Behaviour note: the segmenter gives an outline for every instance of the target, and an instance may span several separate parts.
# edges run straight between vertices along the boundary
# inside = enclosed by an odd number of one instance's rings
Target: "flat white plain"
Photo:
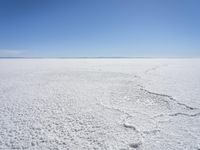
[[[200,149],[200,59],[0,59],[0,149],[111,149],[130,149],[159,150],[163,149],[174,150],[195,150]]]

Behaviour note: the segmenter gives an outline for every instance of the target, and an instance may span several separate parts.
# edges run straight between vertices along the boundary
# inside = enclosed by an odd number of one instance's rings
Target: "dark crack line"
[[[195,114],[179,113],[169,114],[169,116],[180,116],[181,114],[181,116],[194,117],[200,116],[200,112]]]
[[[149,91],[143,88],[140,89],[148,93],[149,94],[150,94],[158,96],[165,97],[171,100],[172,101],[173,101],[179,105],[183,106],[188,109],[193,110],[199,110],[199,108],[192,107],[187,105],[183,103],[178,102],[178,101],[171,96],[164,94],[157,93]],[[170,103],[168,101],[162,100],[164,101]]]
[[[145,134],[155,134],[161,132],[158,128],[157,130],[145,131],[142,132]]]
[[[133,129],[135,131],[140,134],[144,133],[145,134],[155,134],[161,131],[158,129],[147,131],[140,131],[133,125],[129,124],[125,122],[123,125],[125,128]]]
[[[137,127],[134,126],[126,123],[126,122],[122,124],[124,125],[123,126],[126,128],[132,129],[138,133],[140,132],[135,128]]]
[[[174,117],[175,116],[183,116],[192,117],[196,117],[200,116],[200,112],[194,114],[190,114],[179,112],[178,113],[168,114],[164,114],[158,115],[153,117],[152,119],[154,119],[166,116]]]
[[[197,110],[199,108],[192,107],[187,105],[183,103],[178,102],[174,99],[172,100],[175,100],[178,105],[180,105],[184,106],[189,109],[191,110],[195,110],[196,109]]]

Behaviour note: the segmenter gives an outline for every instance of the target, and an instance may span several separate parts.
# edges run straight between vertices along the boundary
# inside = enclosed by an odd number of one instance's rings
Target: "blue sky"
[[[200,1],[198,0],[0,0],[0,57],[22,56],[33,57],[98,57],[102,56],[107,57],[183,57],[200,57]]]

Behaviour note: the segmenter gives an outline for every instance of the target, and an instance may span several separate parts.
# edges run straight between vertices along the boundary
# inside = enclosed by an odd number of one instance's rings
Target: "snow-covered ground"
[[[118,150],[133,149],[156,150],[196,150],[200,149],[200,59],[0,59],[0,149],[68,149],[72,150],[83,149],[101,149]]]

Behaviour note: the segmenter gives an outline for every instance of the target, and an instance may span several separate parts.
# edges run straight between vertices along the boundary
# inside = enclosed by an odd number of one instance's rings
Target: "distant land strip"
[[[164,58],[168,59],[172,59],[179,58],[177,59],[192,58],[200,58],[200,57],[0,57],[0,59],[166,59]]]

